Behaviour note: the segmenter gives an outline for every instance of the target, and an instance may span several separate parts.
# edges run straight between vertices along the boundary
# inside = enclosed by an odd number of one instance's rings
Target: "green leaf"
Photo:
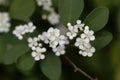
[[[3,61],[3,59],[7,46],[6,42],[4,38],[4,37],[0,36],[0,63],[4,62]]]
[[[95,37],[96,37],[95,41],[92,42],[92,45],[97,49],[95,50],[99,50],[103,48],[110,43],[113,37],[111,33],[107,31],[101,31],[97,33],[96,33]]]
[[[104,7],[99,7],[101,8],[97,8],[95,9],[85,18],[84,23],[90,27],[90,29],[95,30],[93,31],[98,31],[103,28],[106,24],[108,20],[109,14],[109,10],[108,9]]]
[[[51,80],[60,80],[61,74],[61,63],[60,58],[56,56],[52,53],[50,53],[47,55],[46,56],[45,60],[41,61],[41,63],[40,67],[45,76],[46,76]]]
[[[84,1],[82,0],[59,0],[59,12],[61,19],[62,23],[65,25],[69,22],[70,22],[74,24],[78,18],[79,18],[83,10],[84,6]]]
[[[53,6],[53,7],[58,8],[59,0],[52,0]]]
[[[10,7],[10,14],[11,18],[25,21],[29,19],[33,13],[35,9],[35,4],[34,0],[12,0]]]
[[[27,70],[29,70],[34,66],[35,62],[35,61],[31,55],[32,54],[27,55],[29,54],[25,54],[19,58],[17,64],[18,68],[24,71]]]
[[[11,45],[20,44],[25,44],[26,42],[25,38],[24,40],[20,40],[16,37],[14,36],[16,35],[11,34],[12,32],[11,31],[5,34],[4,35],[6,42]]]
[[[24,54],[29,51],[29,47],[25,44],[18,44],[14,46],[12,46],[12,48],[6,51],[4,58],[4,64],[12,64],[16,62],[18,58]]]

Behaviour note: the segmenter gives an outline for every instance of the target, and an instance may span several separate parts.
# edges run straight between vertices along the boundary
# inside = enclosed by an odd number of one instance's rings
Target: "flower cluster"
[[[5,32],[6,34],[9,30],[10,26],[10,21],[9,23],[10,19],[9,14],[6,12],[0,12],[0,32]]]
[[[38,35],[38,37],[30,38],[28,38],[28,43],[30,44],[28,44],[31,49],[33,50],[32,55],[35,59],[36,60],[44,59],[45,57],[44,53],[43,55],[42,53],[46,52],[46,48],[43,47],[42,49],[42,42],[46,43],[44,44],[49,44],[49,47],[51,47],[53,51],[54,53],[55,51],[55,55],[58,56],[65,54],[65,45],[69,43],[68,39],[64,35],[60,35],[60,30],[56,28],[55,29],[51,27],[50,27],[47,32],[43,32],[42,34]]]
[[[34,23],[30,22],[28,24],[16,26],[15,29],[14,31],[13,29],[13,34],[17,37],[18,37],[19,40],[22,40],[23,39],[23,35],[27,33],[31,33],[37,28],[32,24]]]
[[[43,14],[42,17],[44,19],[46,19],[53,25],[57,24],[61,21],[59,19],[60,17],[55,11],[53,7],[52,6],[52,1],[50,0],[36,0],[38,5],[38,6],[42,6],[43,10],[47,11],[48,12],[50,13],[48,14]]]
[[[32,56],[33,58],[34,56],[34,60],[38,61],[38,60],[46,58],[44,57],[46,56],[42,53],[46,52],[46,48],[42,47],[42,43],[39,42],[39,38],[38,37],[30,38],[32,37],[28,38],[28,41],[29,45],[28,46],[33,50],[31,54]]]
[[[89,27],[82,23],[80,22],[82,21],[78,20],[76,22],[77,24],[73,26],[74,25],[70,25],[72,24],[70,23],[67,24],[69,32],[66,33],[67,36],[63,35],[60,34],[60,30],[56,28],[50,27],[46,32],[42,32],[44,33],[38,35],[38,37],[30,38],[32,37],[28,38],[28,44],[29,42],[28,46],[32,49],[30,50],[33,50],[31,54],[32,54],[32,58],[33,56],[36,61],[37,61],[41,59],[44,59],[45,57],[46,56],[42,53],[45,53],[47,51],[45,47],[43,47],[43,43],[46,44],[50,45],[48,47],[52,48],[52,50],[55,54],[57,56],[64,55],[66,51],[65,50],[65,45],[69,44],[69,42],[68,37],[71,40],[75,38],[76,36],[76,40],[74,44],[74,45],[80,49],[79,54],[83,55],[81,56],[86,56],[91,57],[95,51],[95,48],[91,46],[90,41],[94,41],[95,39],[94,32],[91,30],[89,30]],[[78,32],[81,32],[80,36],[79,34],[78,36]]]
[[[51,27],[50,27],[47,32],[43,32],[43,33],[40,38],[40,39],[44,41],[44,43],[48,44],[49,42],[49,47],[51,47],[53,51],[54,53],[55,51],[55,55],[58,56],[65,54],[65,45],[69,43],[69,42],[66,36],[60,34],[60,30],[56,28],[55,29]]]
[[[80,49],[79,54],[83,55],[81,56],[86,56],[91,57],[95,51],[95,48],[91,46],[90,41],[94,41],[95,40],[94,31],[88,29],[90,28],[87,26],[86,27],[84,23],[81,23],[81,20],[77,20],[76,23],[76,25],[72,26],[74,25],[70,25],[72,24],[70,23],[67,24],[69,32],[66,33],[66,34],[69,38],[70,39],[72,40],[73,38],[78,37],[76,39],[75,46],[79,48]],[[79,37],[78,32],[82,32],[81,33]]]

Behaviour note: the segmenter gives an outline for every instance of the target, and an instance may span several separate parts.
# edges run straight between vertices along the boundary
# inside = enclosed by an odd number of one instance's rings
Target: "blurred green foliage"
[[[67,51],[66,55],[69,56],[72,61],[79,67],[94,77],[98,77],[99,80],[120,80],[120,0],[84,0],[84,4],[82,0],[53,0],[53,7],[54,5],[57,10],[59,8],[58,12],[59,12],[61,17],[61,21],[65,24],[68,22],[70,22],[74,23],[75,21],[78,17],[85,18],[84,22],[90,26],[90,27],[96,31],[96,40],[93,44],[98,50],[94,55],[93,57],[89,58],[85,58],[77,54],[79,50],[73,47],[67,49]],[[60,80],[57,78],[61,78],[61,80],[89,80],[81,74],[79,73],[75,73],[69,65],[68,66],[64,60],[61,64],[61,59],[51,54],[48,54],[46,59],[40,62],[34,62],[32,57],[29,54],[30,51],[28,47],[27,48],[27,43],[23,41],[19,41],[10,33],[6,33],[8,34],[0,34],[0,80],[53,80]],[[46,26],[45,29],[47,29],[49,25],[50,26],[48,22],[44,22],[41,18],[40,16],[42,12],[41,8],[37,7],[36,4],[35,0],[10,0],[10,5],[6,7],[2,6],[0,6],[0,11],[8,11],[10,12],[12,27],[11,31],[14,27],[14,26],[18,24],[22,24],[29,20],[33,21],[38,27],[38,32],[44,30],[41,26],[42,25]],[[103,6],[108,7],[110,11],[108,13],[108,9],[103,7]],[[108,14],[110,14],[109,19],[108,18]],[[38,15],[39,17],[41,19],[38,19]],[[62,71],[61,73],[61,69],[62,67]],[[100,7],[98,8],[95,7]],[[25,43],[23,44],[20,43]]]

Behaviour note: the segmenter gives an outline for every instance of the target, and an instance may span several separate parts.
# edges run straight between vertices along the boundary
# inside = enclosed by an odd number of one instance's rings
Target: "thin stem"
[[[92,77],[88,74],[78,67],[66,56],[64,56],[64,59],[74,68],[74,72],[80,72],[82,74],[86,77],[90,79],[91,80],[97,80],[99,79],[95,78]]]

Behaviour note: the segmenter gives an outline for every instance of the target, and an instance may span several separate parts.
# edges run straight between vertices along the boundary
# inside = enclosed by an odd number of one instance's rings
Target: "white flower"
[[[80,47],[78,48],[84,50],[85,48],[85,46],[83,45],[87,44],[83,38],[77,38],[75,44],[76,47]]]
[[[45,57],[46,56],[42,53],[46,52],[46,48],[43,48],[37,47],[35,51],[33,51],[31,55],[32,55],[33,58],[34,56],[35,61],[37,61],[41,59],[44,59]]]
[[[49,42],[49,35],[51,35],[46,32],[43,32],[41,36],[40,35],[38,36],[40,40],[41,40],[45,43],[48,44]]]
[[[43,5],[44,0],[36,0],[38,5],[41,6]]]
[[[31,38],[32,37],[28,38],[28,44],[29,42],[28,46],[33,50],[35,50],[39,43],[38,42],[38,38],[37,37]]]
[[[85,50],[80,50],[79,53],[80,54],[83,56],[85,56],[92,57],[94,52],[95,52],[95,48],[93,46],[92,48],[90,44],[87,44]]]
[[[56,56],[64,55],[65,53],[65,48],[62,44],[61,46],[59,46],[55,48],[53,48],[53,53],[54,51]]]
[[[77,26],[72,26],[71,23],[69,23],[67,24],[69,32],[68,31],[66,35],[70,38],[68,39],[72,39],[77,36],[78,30]]]
[[[52,4],[52,1],[50,0],[44,0],[43,5],[43,10],[50,11],[52,7],[51,8]]]
[[[32,22],[30,22],[26,25],[24,25],[25,29],[25,32],[27,33],[31,33],[36,29],[36,25],[35,27]]]
[[[53,11],[53,12],[50,13],[47,18],[49,22],[53,25],[57,24],[61,21],[59,19],[60,17],[57,13]]]
[[[56,47],[58,43],[59,42],[54,41],[50,41],[49,43],[49,47],[56,48]]]
[[[18,36],[18,39],[22,40],[23,39],[23,35],[27,33],[31,33],[37,28],[32,24],[34,23],[30,22],[28,24],[16,26],[15,29],[14,31],[13,29],[13,33],[17,38]]]
[[[54,28],[50,27],[47,32],[44,32],[45,33],[45,36],[44,35],[41,38],[42,41],[46,41],[47,40],[48,43],[48,42],[50,47],[55,48],[56,46],[58,46],[58,45],[65,45],[65,44],[68,44],[70,42],[68,41],[67,37],[65,37],[64,35],[60,35],[60,30],[56,28],[54,29]],[[46,40],[44,39],[44,37],[46,37]],[[47,36],[47,37],[46,36]],[[43,38],[43,39],[42,38]]]
[[[82,32],[83,30],[83,28],[85,24],[81,23],[81,20],[77,20],[76,23],[78,23],[74,26],[77,26]]]
[[[66,36],[64,40],[66,45],[69,44],[69,41],[67,37]]]
[[[9,31],[10,25],[10,23],[4,22],[2,23],[0,23],[0,32],[5,32],[5,33]]]
[[[57,37],[60,35],[60,30],[56,28],[55,29],[51,27],[50,27],[47,32],[49,37],[50,42],[51,41],[54,41],[56,38]]]
[[[1,12],[0,15],[0,32],[5,32],[6,34],[9,30],[10,26],[11,26],[9,20],[10,22],[9,14],[6,12]]]
[[[25,34],[25,26],[24,28],[21,24],[20,26],[16,26],[14,32],[13,30],[13,34],[17,37],[19,38],[17,39],[21,39],[19,40],[23,39],[23,36],[21,36]]]
[[[43,8],[43,10],[50,11],[52,5],[52,1],[50,0],[36,0],[38,5],[38,6],[42,6]]]
[[[61,35],[57,37],[56,38],[54,41],[50,41],[49,45],[50,43],[50,47],[55,48],[59,45],[59,46],[63,45],[68,44],[68,42],[65,36],[63,35]]]
[[[89,43],[91,41],[95,40],[94,32],[91,30],[90,31],[88,26],[85,26],[84,33],[81,34],[81,38],[84,38],[87,43]]]
[[[9,15],[7,12],[1,12],[0,15],[0,22],[8,22],[10,20]]]
[[[65,36],[63,35],[59,35],[61,36],[56,37],[56,39],[52,42],[55,43],[56,47],[59,43],[59,45],[64,45],[65,43]]]
[[[42,9],[49,12],[49,14],[48,15],[44,14],[43,13],[42,17],[45,21],[46,18],[52,25],[58,24],[60,21],[60,16],[57,14],[52,6],[52,1],[50,0],[36,0],[38,5],[43,7],[42,8]]]

